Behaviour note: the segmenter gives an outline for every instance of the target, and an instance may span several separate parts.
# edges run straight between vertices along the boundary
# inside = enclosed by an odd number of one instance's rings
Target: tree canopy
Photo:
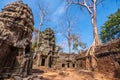
[[[108,19],[104,24],[101,29],[101,31],[100,36],[103,43],[107,42],[113,39],[119,38],[120,36],[120,9],[118,9],[118,11],[116,13],[112,14],[108,17]]]

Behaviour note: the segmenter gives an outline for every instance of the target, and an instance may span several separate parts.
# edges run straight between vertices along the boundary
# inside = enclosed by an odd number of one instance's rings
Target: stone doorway
[[[65,64],[62,64],[62,67],[65,67]]]
[[[68,62],[67,67],[69,68],[70,67]]]
[[[120,65],[120,61],[118,61],[119,67]]]
[[[42,58],[41,65],[41,66],[45,66],[45,58]]]

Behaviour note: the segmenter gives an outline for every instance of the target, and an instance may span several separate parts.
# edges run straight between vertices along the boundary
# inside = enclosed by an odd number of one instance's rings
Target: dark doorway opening
[[[30,51],[30,46],[28,44],[25,49],[25,53],[29,53]]]
[[[42,58],[41,66],[45,66],[45,58]]]
[[[118,61],[119,67],[120,65],[120,61]]]
[[[62,64],[62,67],[65,67],[65,64]]]
[[[69,68],[70,67],[68,62],[67,67]]]
[[[75,67],[75,64],[73,64],[73,67]]]

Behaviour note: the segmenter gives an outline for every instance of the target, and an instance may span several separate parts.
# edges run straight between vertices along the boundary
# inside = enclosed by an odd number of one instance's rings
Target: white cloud
[[[65,3],[62,3],[56,10],[53,15],[57,15],[58,16],[62,15],[65,11]]]
[[[53,12],[52,19],[53,22],[59,21],[60,17],[64,14],[66,10],[65,5],[65,3],[63,3]]]

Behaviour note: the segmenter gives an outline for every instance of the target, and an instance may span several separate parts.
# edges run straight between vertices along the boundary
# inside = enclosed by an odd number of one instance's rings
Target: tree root
[[[88,50],[86,54],[86,69],[92,71],[98,70],[97,69],[97,57],[93,54],[95,54],[95,49],[96,47],[95,42],[94,40],[91,46]]]

